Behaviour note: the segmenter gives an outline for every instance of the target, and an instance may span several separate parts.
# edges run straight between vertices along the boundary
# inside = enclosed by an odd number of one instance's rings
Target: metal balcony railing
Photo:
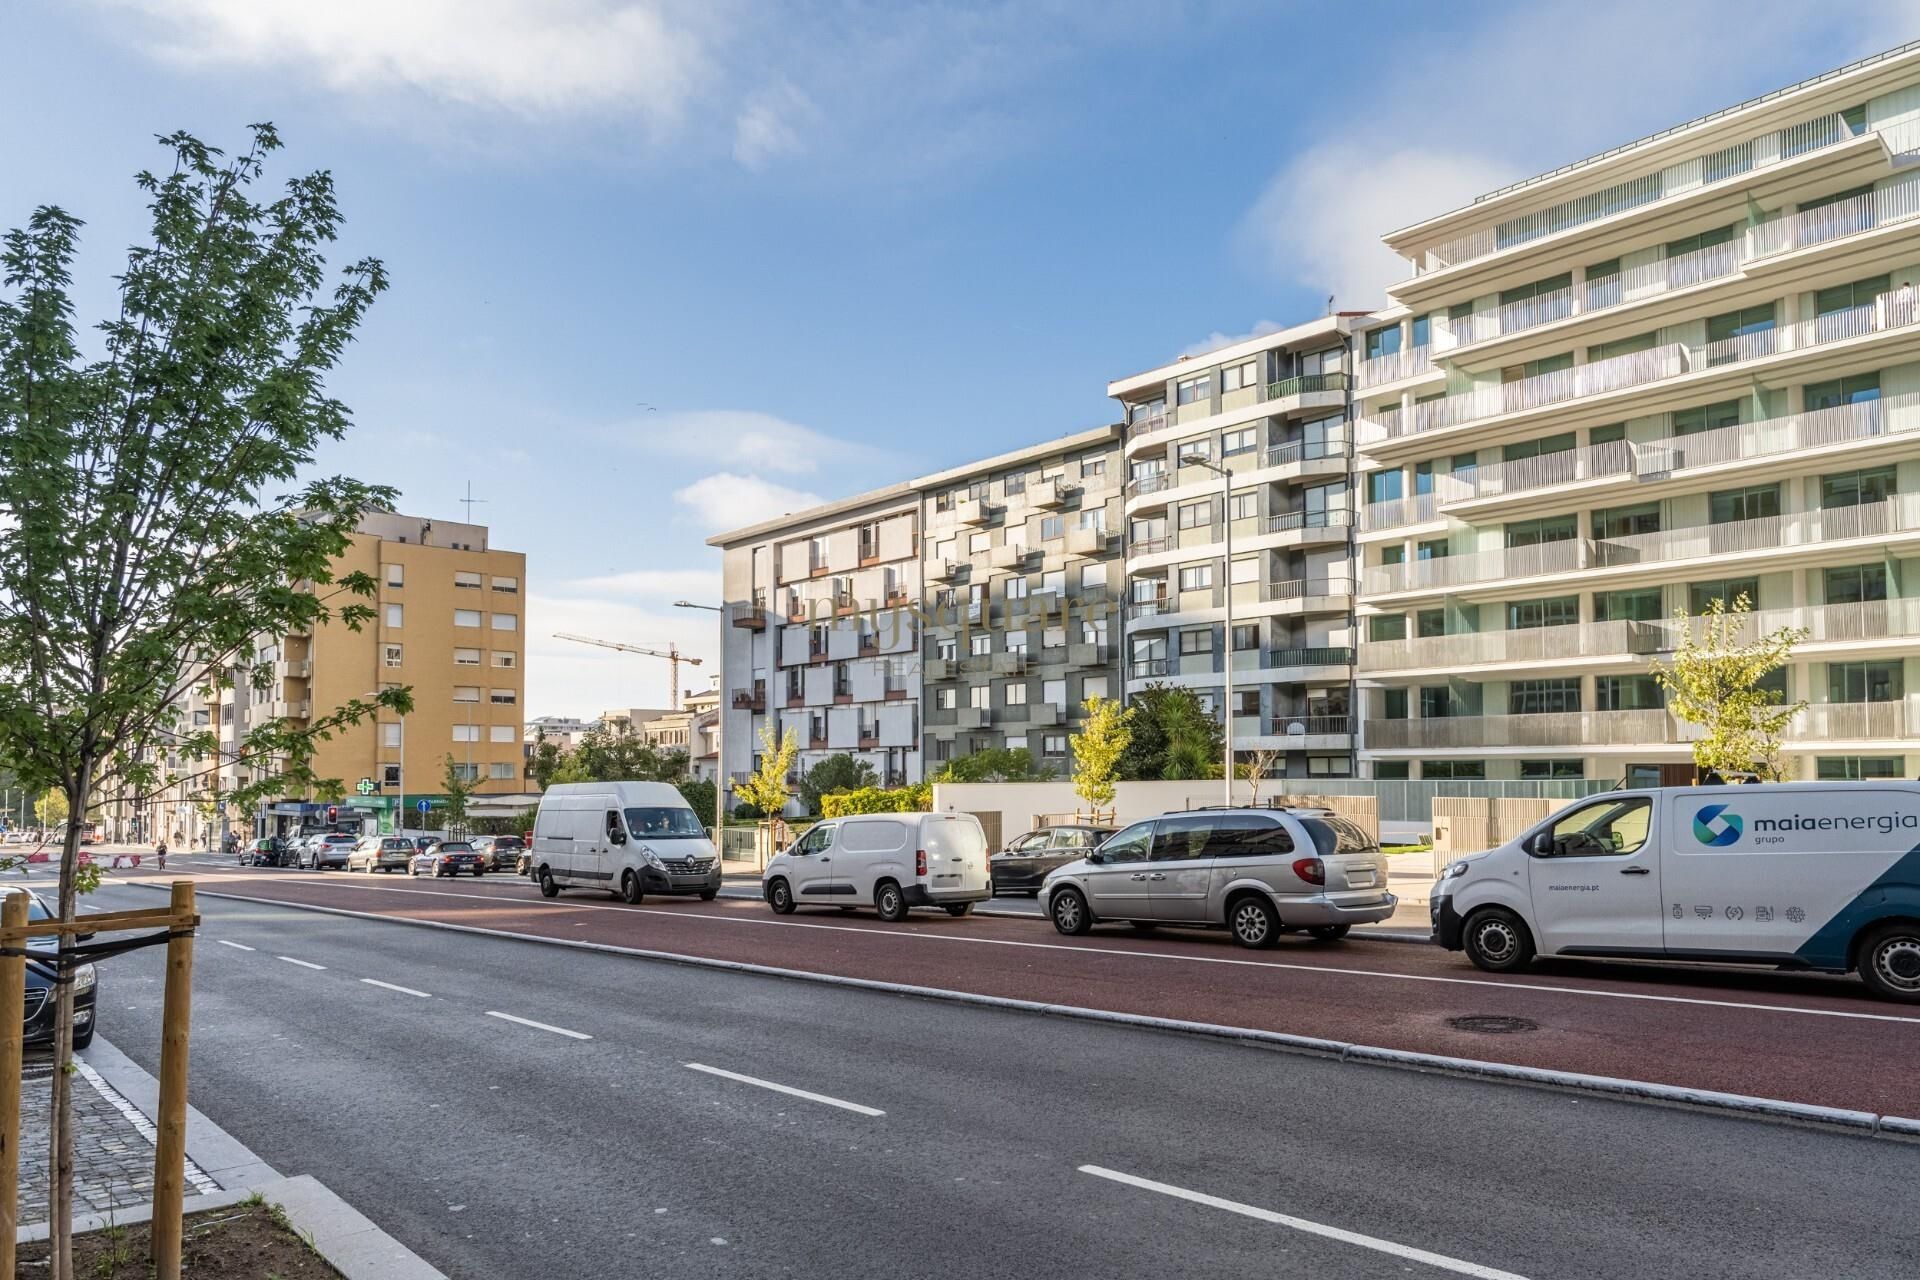
[[[1313,529],[1345,529],[1352,525],[1355,515],[1349,510],[1339,508],[1321,511],[1298,511],[1273,514],[1263,518],[1262,532],[1266,534]]]
[[[1388,354],[1374,357],[1359,362],[1356,369],[1356,384],[1359,389],[1367,389],[1423,373],[1433,368],[1431,345],[1423,344]]]
[[[1345,392],[1348,385],[1348,378],[1344,370],[1321,373],[1301,375],[1269,383],[1267,387],[1267,400],[1272,401],[1310,394]]]
[[[1171,487],[1175,480],[1170,472],[1154,472],[1137,476],[1127,482],[1124,493],[1127,498],[1134,498],[1163,491]]]
[[[1169,669],[1169,663],[1166,658],[1132,659],[1127,666],[1128,679],[1148,679],[1167,676]]]
[[[1613,621],[1365,642],[1359,648],[1359,669],[1367,674],[1407,670],[1446,670],[1503,663],[1534,663],[1651,654],[1670,648],[1668,624],[1655,622]]]
[[[1361,509],[1359,528],[1363,531],[1374,531],[1386,528],[1429,522],[1437,517],[1437,492],[1430,491],[1423,494],[1371,503]]]
[[[1267,650],[1263,656],[1263,667],[1272,669],[1301,667],[1348,666],[1354,662],[1355,653],[1351,647],[1297,647]]]
[[[1309,461],[1350,458],[1353,451],[1352,440],[1340,436],[1312,442],[1298,441],[1271,446],[1263,454],[1261,466],[1274,467]]]

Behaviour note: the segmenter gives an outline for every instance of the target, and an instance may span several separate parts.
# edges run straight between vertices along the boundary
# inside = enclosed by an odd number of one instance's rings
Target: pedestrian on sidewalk
[[[164,871],[166,867],[167,847],[164,835],[156,845],[156,858],[160,870]]]

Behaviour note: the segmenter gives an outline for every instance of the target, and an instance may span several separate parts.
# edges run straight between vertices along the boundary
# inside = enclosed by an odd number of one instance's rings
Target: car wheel
[[[874,904],[881,919],[890,923],[899,922],[907,917],[909,910],[903,893],[897,884],[890,880],[881,882],[875,892]]]
[[[643,900],[643,891],[637,876],[633,871],[629,870],[624,873],[620,882],[619,895],[622,901],[630,905],[637,904]]]
[[[946,912],[951,916],[958,918],[964,917],[970,914],[975,906],[972,902],[949,905],[945,907]]]
[[[706,888],[699,891],[699,897],[701,901],[706,902],[713,901],[717,896],[718,892],[718,888]]]
[[[91,1043],[94,1037],[95,1030],[94,1025],[90,1024],[84,1031],[75,1031],[72,1036],[72,1049],[81,1050],[87,1048]]]
[[[1231,903],[1227,912],[1228,927],[1236,942],[1251,949],[1260,949],[1272,945],[1279,935],[1280,921],[1272,904],[1263,897],[1248,893]]]
[[[1310,926],[1308,930],[1311,936],[1322,941],[1335,941],[1345,938],[1351,930],[1351,924],[1347,923],[1329,925]]]
[[[476,866],[473,871],[473,875],[477,878],[481,877],[484,873],[484,869],[480,867]]]
[[[789,884],[784,878],[776,878],[769,882],[766,891],[766,900],[771,910],[777,914],[792,914],[796,907]]]
[[[1858,951],[1858,968],[1861,978],[1871,991],[1884,998],[1910,1003],[1920,1002],[1920,923],[1898,922],[1877,927],[1867,934]]]
[[[557,897],[559,887],[552,878],[550,870],[543,866],[538,869],[537,878],[540,891],[543,897],[549,899]]]
[[[1055,894],[1050,904],[1049,914],[1056,931],[1064,935],[1083,935],[1091,929],[1092,919],[1084,899],[1078,891],[1070,888],[1061,890]]]
[[[1469,959],[1476,967],[1489,972],[1509,972],[1523,967],[1534,957],[1535,947],[1525,924],[1513,913],[1503,908],[1491,907],[1475,912],[1466,922],[1463,932],[1463,947]]]

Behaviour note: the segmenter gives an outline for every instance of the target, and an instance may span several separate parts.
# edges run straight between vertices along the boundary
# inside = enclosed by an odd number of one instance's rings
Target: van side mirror
[[[610,843],[614,845],[624,845],[627,841],[627,837],[625,831],[619,828],[615,828],[610,830],[608,834]]]
[[[1555,850],[1553,835],[1547,831],[1542,831],[1535,834],[1530,840],[1528,846],[1530,852],[1539,856],[1552,856]]]
[[[1104,864],[1107,860],[1107,856],[1103,853],[1097,850],[1090,850],[1086,856],[1086,860],[1095,864]]]

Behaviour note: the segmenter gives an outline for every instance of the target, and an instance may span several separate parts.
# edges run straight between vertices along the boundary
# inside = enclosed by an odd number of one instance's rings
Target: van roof
[[[548,787],[541,798],[544,805],[548,800],[579,796],[612,797],[618,807],[641,805],[689,806],[676,786],[669,783],[653,781],[624,780],[601,782],[561,783]]]

